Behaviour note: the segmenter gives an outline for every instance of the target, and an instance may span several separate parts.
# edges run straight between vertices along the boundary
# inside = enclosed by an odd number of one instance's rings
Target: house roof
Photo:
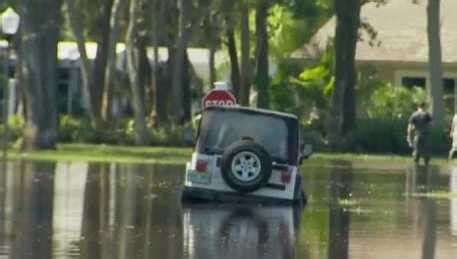
[[[366,31],[361,30],[361,39],[357,45],[356,61],[371,61],[416,62],[423,63],[428,61],[427,17],[426,12],[427,0],[418,0],[418,4],[413,4],[411,0],[388,0],[386,4],[381,5],[374,3],[365,4],[362,8],[361,15],[362,22],[366,22],[370,24],[377,33],[376,39],[372,42]],[[443,63],[457,63],[457,32],[456,28],[457,22],[457,0],[441,0],[441,29],[442,55]],[[334,37],[335,29],[335,16],[322,27],[317,32],[312,38],[309,43],[292,54],[292,58],[303,59],[307,59],[317,58],[328,45],[329,41]]]

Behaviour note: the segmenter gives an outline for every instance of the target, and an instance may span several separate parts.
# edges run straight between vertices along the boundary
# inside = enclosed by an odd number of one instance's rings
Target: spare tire
[[[242,140],[229,146],[222,155],[221,164],[221,168],[222,176],[228,186],[237,191],[242,192],[253,192],[264,186],[268,181],[271,175],[272,169],[272,161],[270,156],[266,150],[260,145],[251,140]]]

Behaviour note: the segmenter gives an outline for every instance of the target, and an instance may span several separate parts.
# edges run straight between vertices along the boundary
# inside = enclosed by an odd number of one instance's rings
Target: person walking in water
[[[454,155],[454,154],[457,150],[457,115],[456,113],[453,117],[451,124],[450,133],[450,137],[452,140],[452,146],[450,151],[449,152],[449,159],[452,159]]]
[[[432,119],[431,115],[426,111],[426,103],[424,102],[419,103],[416,111],[410,116],[408,125],[407,130],[407,141],[410,147],[413,148],[413,155],[414,161],[418,164],[421,157],[423,158],[425,165],[428,165],[430,160],[430,149],[429,145],[430,131]]]

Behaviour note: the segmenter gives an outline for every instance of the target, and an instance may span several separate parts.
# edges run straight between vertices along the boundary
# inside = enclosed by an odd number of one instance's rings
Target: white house
[[[58,104],[59,111],[66,113],[72,113],[76,110],[84,107],[81,95],[81,78],[79,62],[79,52],[76,42],[58,42],[58,57],[59,61],[58,74],[58,84],[57,88],[58,94]],[[197,76],[205,82],[209,81],[209,50],[202,48],[190,48],[187,50],[189,59],[193,66]],[[14,91],[14,84],[11,84],[10,89],[8,114],[16,113],[17,108],[17,91]],[[116,51],[118,58],[118,67],[122,69],[125,58],[125,44],[120,43],[116,45]],[[98,44],[89,42],[86,47],[88,58],[92,60],[95,59]],[[168,52],[166,47],[159,47],[159,62],[165,62],[168,58]],[[225,61],[219,52],[216,56],[215,65],[217,67]],[[148,58],[152,61],[154,57],[154,52],[152,47],[148,47],[147,52]],[[14,64],[15,60],[13,56],[9,61],[10,72],[14,69]],[[0,41],[0,49],[5,49],[7,45],[6,41]],[[0,104],[3,104],[3,95],[2,88],[0,88]]]

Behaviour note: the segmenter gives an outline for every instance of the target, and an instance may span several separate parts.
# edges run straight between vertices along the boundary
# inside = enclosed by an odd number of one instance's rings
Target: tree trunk
[[[355,62],[356,47],[358,38],[358,30],[360,23],[360,11],[361,5],[360,0],[353,0],[343,1],[334,0],[335,11],[337,18],[337,22],[335,36],[335,84],[331,102],[331,110],[329,128],[330,139],[332,143],[344,136],[355,127],[355,119],[356,115],[355,98],[356,73]]]
[[[256,8],[256,75],[256,84],[258,93],[258,97],[257,106],[260,108],[269,108],[269,96],[268,92],[269,84],[269,71],[268,48],[268,41],[267,22],[269,5],[267,0],[258,0]]]
[[[17,33],[13,39],[13,47],[16,54],[15,74],[14,74],[18,91],[19,101],[17,114],[23,118],[26,118],[27,112],[27,103],[24,85],[23,82],[22,69],[21,71],[22,64],[23,54],[21,51],[21,41],[19,36]]]
[[[181,124],[185,124],[187,122],[191,121],[191,105],[192,101],[191,92],[191,79],[190,72],[189,74],[191,64],[186,49],[184,57],[183,72],[183,80],[182,84],[183,90],[182,88],[183,98],[182,102],[183,104],[183,116],[182,121],[180,121]]]
[[[165,73],[164,72],[166,81],[164,85],[160,87],[162,92],[161,95],[166,95],[168,100],[167,101],[164,109],[166,112],[168,122],[172,123],[177,122],[170,118],[174,112],[174,106],[178,104],[178,105],[182,105],[182,103],[178,103],[174,98],[173,93],[174,89],[173,88],[174,73],[176,64],[176,49],[173,45],[168,48],[168,59],[166,64]]]
[[[153,105],[151,109],[150,116],[153,120],[155,125],[159,127],[160,123],[158,114],[159,104],[159,98],[158,93],[160,72],[159,67],[159,57],[158,59],[159,52],[159,48],[156,43],[152,43],[154,44],[153,50],[154,54],[154,58],[152,66],[151,81],[151,86],[150,84],[151,92],[151,99],[153,103]]]
[[[144,100],[144,85],[141,85],[140,72],[140,60],[141,56],[140,49],[140,36],[139,34],[140,30],[138,22],[140,19],[140,0],[131,0],[129,13],[130,15],[126,41],[128,74],[129,74],[132,102],[134,111],[135,131],[135,143],[138,145],[144,145],[148,143],[149,135],[147,130],[145,118],[146,114]]]
[[[100,13],[98,19],[96,19],[96,25],[99,30],[97,31],[99,38],[97,41],[97,50],[94,62],[93,70],[92,75],[92,80],[90,83],[90,88],[92,92],[92,102],[95,113],[96,118],[95,125],[97,128],[100,127],[102,120],[102,107],[103,95],[105,83],[105,73],[107,69],[109,50],[111,43],[110,44],[111,37],[110,39],[111,31],[110,33],[111,26],[110,28],[111,13],[113,5],[113,0],[104,0],[100,8]],[[112,43],[115,44],[115,41]]]
[[[169,97],[172,83],[170,71],[173,71],[174,57],[173,45],[174,45],[176,36],[175,34],[178,29],[174,29],[176,17],[176,15],[169,15],[176,12],[176,1],[165,1],[155,0],[153,5],[154,9],[152,39],[152,43],[154,47],[154,60],[152,68],[153,69],[152,76],[154,108],[151,112],[155,114],[154,121],[156,126],[159,126],[168,123],[169,117],[168,110]],[[159,53],[159,45],[160,39],[164,40],[166,45],[168,46],[168,59],[166,64],[160,64]],[[162,28],[164,24],[167,24],[168,31]]]
[[[215,53],[216,51],[214,46],[211,46],[209,50],[209,82],[211,86],[213,85],[216,80],[215,62]]]
[[[113,4],[113,0],[105,0],[101,2],[100,8],[97,14],[96,25],[98,30],[96,34],[101,36],[97,41],[97,51],[93,66],[87,55],[87,51],[85,47],[85,42],[86,40],[83,31],[83,23],[81,14],[75,4],[75,1],[71,0],[65,0],[67,8],[67,14],[71,29],[76,39],[80,55],[83,84],[83,91],[88,112],[94,127],[98,128],[101,126],[102,118],[102,109],[103,87],[105,84],[105,73],[107,64],[110,41],[110,17]]]
[[[172,115],[174,122],[180,123],[184,118],[184,112],[182,100],[183,100],[183,94],[182,90],[185,56],[187,46],[187,42],[189,37],[189,29],[186,27],[189,21],[190,1],[184,0],[178,0],[178,7],[180,11],[179,18],[179,30],[177,39],[176,44],[176,55],[174,64],[173,68],[172,89],[173,104],[172,109],[173,112]]]
[[[105,82],[103,95],[102,112],[102,116],[105,123],[107,123],[111,120],[112,116],[112,106],[113,88],[115,84],[116,64],[116,46],[117,40],[119,33],[119,23],[121,19],[122,10],[124,10],[126,6],[127,0],[114,0],[111,11],[110,20],[110,26],[109,45],[107,57],[107,63],[105,77]]]
[[[154,0],[152,6],[151,4],[152,8],[151,12],[152,16],[151,20],[152,22],[151,28],[152,26],[151,40],[153,47],[154,57],[153,57],[151,85],[151,98],[153,102],[153,106],[151,110],[150,116],[153,120],[155,125],[158,126],[160,122],[158,114],[158,104],[159,100],[158,99],[159,75],[159,33],[160,23],[162,15],[162,10],[164,9],[158,0]]]
[[[172,114],[171,118],[176,123],[182,124],[190,120],[191,103],[190,100],[190,82],[185,82],[184,79],[188,75],[189,71],[186,65],[187,45],[191,35],[198,27],[202,21],[202,17],[206,17],[207,13],[210,9],[209,7],[200,3],[202,5],[197,8],[193,8],[191,1],[185,0],[178,0],[179,18],[178,34],[175,45],[176,54],[174,60],[173,66],[172,89],[172,103],[171,108]],[[188,93],[189,97],[186,96]]]
[[[429,48],[429,60],[430,84],[427,90],[431,109],[432,116],[435,122],[435,125],[439,126],[443,124],[444,111],[442,77],[442,54],[441,47],[440,24],[440,0],[428,0],[427,11],[427,28]]]
[[[233,27],[229,27],[226,32],[227,42],[227,47],[230,60],[231,73],[230,74],[231,81],[233,93],[237,99],[239,98],[240,80],[240,71],[239,67],[238,56],[236,46],[235,36],[234,32]]]
[[[90,82],[92,81],[91,74],[92,69],[91,62],[88,57],[85,42],[85,38],[83,30],[83,19],[81,14],[76,6],[75,1],[71,0],[65,0],[65,4],[68,12],[66,12],[71,30],[76,40],[77,45],[79,54],[81,73],[82,77],[83,93],[86,109],[93,124],[97,120],[95,111],[92,102],[92,92],[90,88]]]
[[[139,84],[141,87],[141,91],[143,96],[145,115],[149,114],[153,105],[153,100],[151,97],[151,72],[152,68],[147,55],[147,45],[145,37],[139,37],[139,65],[138,69],[139,77]]]
[[[243,1],[241,8],[241,61],[240,94],[240,104],[243,106],[249,106],[250,90],[250,57],[249,34],[249,8],[246,0]]]
[[[56,96],[57,46],[59,33],[61,1],[57,0],[43,0],[38,2],[31,0],[22,0],[19,6],[21,18],[21,41],[20,46],[23,53],[21,67],[25,92],[27,101],[27,108],[26,127],[24,139],[24,148],[29,149],[39,149],[54,148],[56,143],[57,135],[57,117]]]
[[[165,64],[158,67],[158,78],[157,82],[158,82],[156,89],[156,98],[157,104],[156,102],[157,120],[159,125],[167,124],[169,121],[169,112],[171,108],[170,96],[172,83],[174,60],[175,55],[175,51],[173,47],[168,47],[167,52],[168,50],[168,59]]]

